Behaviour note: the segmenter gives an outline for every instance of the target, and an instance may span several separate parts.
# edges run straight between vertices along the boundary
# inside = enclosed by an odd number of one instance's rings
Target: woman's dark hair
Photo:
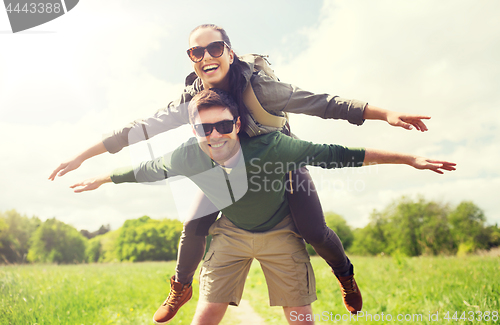
[[[243,70],[242,66],[243,64],[235,52],[233,62],[231,65],[228,73],[229,77],[228,81],[230,86],[229,92],[233,97],[235,101],[238,105],[239,114],[241,123],[241,129],[244,130],[246,126],[249,115],[248,111],[243,101],[243,92],[245,89],[247,82],[243,75]],[[221,34],[222,40],[232,49],[232,45],[226,31],[221,27],[214,24],[204,24],[198,26],[190,32],[190,36],[196,31],[200,29],[207,28],[213,29],[217,31]]]
[[[231,48],[232,46],[229,38],[226,31],[221,27],[214,24],[203,24],[198,26],[192,30],[189,36],[190,36],[196,31],[200,29],[209,28],[210,28],[217,31],[221,34],[222,38],[223,41]]]

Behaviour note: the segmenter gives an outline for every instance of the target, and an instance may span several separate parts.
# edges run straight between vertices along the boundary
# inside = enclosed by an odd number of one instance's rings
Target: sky
[[[310,167],[324,210],[341,214],[352,227],[365,227],[373,210],[379,211],[403,196],[432,200],[455,206],[463,201],[472,201],[484,211],[489,224],[500,223],[498,196],[500,192],[500,173],[496,165],[500,158],[500,91],[500,26],[497,15],[500,5],[498,1],[333,1],[251,1],[213,1],[209,3],[195,0],[183,4],[179,1],[85,0],[60,18],[26,31],[12,34],[6,11],[0,10],[0,211],[14,209],[23,214],[45,219],[54,217],[79,229],[96,230],[105,223],[116,229],[126,220],[148,215],[153,218],[179,218],[170,185],[106,184],[96,191],[76,194],[68,187],[78,181],[108,173],[117,167],[129,165],[143,147],[133,146],[113,155],[106,153],[84,162],[80,168],[52,182],[46,179],[58,165],[101,140],[104,135],[138,118],[147,117],[180,96],[185,76],[193,70],[186,54],[189,32],[199,24],[214,23],[225,28],[237,54],[256,53],[269,55],[272,67],[281,80],[310,91],[363,100],[372,105],[400,112],[430,115],[428,132],[409,131],[393,127],[382,121],[367,121],[360,127],[344,121],[297,115],[290,116],[291,130],[299,137],[308,141],[400,151],[457,163],[457,171],[441,175],[401,165],[374,166],[356,169],[325,170]],[[190,135],[188,126],[152,138],[151,145],[173,149]]]

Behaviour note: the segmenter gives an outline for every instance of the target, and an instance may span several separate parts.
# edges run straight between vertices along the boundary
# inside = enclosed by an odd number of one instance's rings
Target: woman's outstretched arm
[[[430,116],[404,113],[392,111],[384,109],[371,105],[367,104],[364,110],[363,115],[363,119],[381,120],[385,121],[391,125],[404,128],[408,130],[415,129],[423,132],[428,130],[425,124],[422,120],[426,119],[430,119]]]
[[[76,169],[86,160],[93,157],[103,153],[108,152],[107,151],[102,141],[100,141],[69,160],[62,163],[52,172],[48,179],[53,181],[56,176],[62,176],[71,171]]]

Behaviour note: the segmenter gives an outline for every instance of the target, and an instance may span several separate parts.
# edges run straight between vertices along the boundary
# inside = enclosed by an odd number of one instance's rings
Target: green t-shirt
[[[251,138],[245,135],[240,135],[241,152],[236,164],[229,169],[216,164],[199,148],[196,138],[192,138],[171,153],[152,161],[142,163],[134,169],[129,167],[115,170],[111,176],[113,183],[134,182],[151,182],[182,175],[191,179],[223,214],[237,226],[245,230],[257,232],[269,230],[279,223],[284,217],[290,213],[285,192],[287,179],[285,175],[290,171],[309,165],[327,168],[357,167],[363,164],[365,150],[360,148],[348,148],[336,145],[322,145],[292,138],[279,132],[275,132]]]

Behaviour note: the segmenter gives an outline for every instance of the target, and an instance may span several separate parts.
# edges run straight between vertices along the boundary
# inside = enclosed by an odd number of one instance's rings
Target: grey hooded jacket
[[[243,74],[246,80],[251,83],[256,96],[263,108],[270,113],[281,117],[286,113],[300,113],[320,117],[326,119],[343,119],[360,126],[364,122],[363,113],[367,103],[356,100],[350,100],[326,94],[317,94],[303,90],[293,85],[274,80],[261,71],[254,71],[254,63],[250,60],[241,60]],[[147,118],[134,121],[123,128],[104,136],[103,142],[107,151],[114,154],[129,145],[152,137],[156,135],[189,123],[188,110],[188,104],[195,95],[203,89],[201,79],[197,78],[193,84],[186,87],[178,100],[170,102],[166,107],[159,110],[153,115]],[[250,137],[265,134],[278,130],[277,128],[263,125],[251,117],[248,127],[244,130]],[[137,136],[138,132],[142,135]]]

